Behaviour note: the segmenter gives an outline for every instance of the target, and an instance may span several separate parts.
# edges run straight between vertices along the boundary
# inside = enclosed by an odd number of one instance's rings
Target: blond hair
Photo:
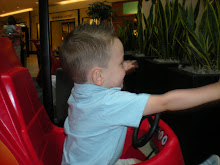
[[[109,51],[114,40],[117,37],[114,30],[113,26],[111,24],[103,23],[98,25],[94,24],[90,25],[91,24],[83,24],[78,26],[75,30],[68,34],[62,43],[60,47],[60,58],[61,64],[65,72],[72,78],[75,83],[81,84],[87,82],[87,77],[89,70],[96,66],[104,68],[108,67],[108,62],[110,58]]]

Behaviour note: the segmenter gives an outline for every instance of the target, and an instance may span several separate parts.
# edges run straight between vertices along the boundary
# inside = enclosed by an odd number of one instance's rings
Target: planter
[[[189,111],[185,111],[167,112],[162,113],[161,117],[173,130],[176,134],[180,142],[184,158],[186,164],[199,164],[205,159],[212,154],[220,154],[219,145],[220,147],[220,131],[218,131],[220,126],[219,118],[220,114],[220,101],[216,101],[211,103],[210,103],[193,108]],[[169,73],[168,77],[170,81],[169,82],[169,90],[176,89],[190,88],[203,86],[212,83],[216,82],[220,79],[218,74],[209,75],[199,74],[195,74],[180,70],[176,68],[169,68]]]
[[[71,93],[71,91],[74,85],[74,83],[63,70],[62,68],[58,68],[56,72],[56,108],[55,113],[57,122],[56,125],[62,127],[63,127],[64,123],[65,120],[68,115],[68,109],[69,105],[68,105],[67,101]]]
[[[171,67],[177,67],[179,63],[162,63],[152,60],[156,57],[135,57],[135,60],[137,60],[139,67],[135,73],[131,75],[127,76],[126,75],[125,81],[127,85],[127,90],[131,92],[140,93],[160,94],[166,92],[168,88],[168,68]]]

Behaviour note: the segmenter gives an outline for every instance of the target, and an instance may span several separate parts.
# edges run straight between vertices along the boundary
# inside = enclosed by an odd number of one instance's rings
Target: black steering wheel
[[[152,137],[155,131],[159,131],[157,129],[160,118],[160,114],[159,113],[155,115],[143,116],[140,123],[139,127],[134,129],[133,135],[132,138],[132,144],[135,149],[136,147],[136,149],[141,147],[145,145]],[[142,137],[138,138],[138,134],[142,121],[146,119],[146,118],[148,119],[150,126],[149,132],[148,132],[144,135]],[[152,116],[155,116],[153,120]]]

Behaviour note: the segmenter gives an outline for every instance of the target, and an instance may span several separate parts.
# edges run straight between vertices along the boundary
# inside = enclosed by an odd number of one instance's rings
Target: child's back
[[[99,164],[104,165],[115,164],[121,155],[127,130],[127,126],[138,127],[146,103],[149,96],[148,94],[138,95],[123,91],[118,87],[108,89],[92,84],[75,84],[68,102],[70,106],[68,113],[68,117],[65,122],[64,128],[67,135],[64,145],[62,164],[69,164],[92,165]]]

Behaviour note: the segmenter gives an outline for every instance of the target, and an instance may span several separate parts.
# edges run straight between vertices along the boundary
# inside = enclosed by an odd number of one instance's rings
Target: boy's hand
[[[129,74],[134,72],[136,68],[138,68],[139,67],[137,61],[135,60],[126,60],[125,62],[124,60],[123,66],[126,72],[126,74]]]

